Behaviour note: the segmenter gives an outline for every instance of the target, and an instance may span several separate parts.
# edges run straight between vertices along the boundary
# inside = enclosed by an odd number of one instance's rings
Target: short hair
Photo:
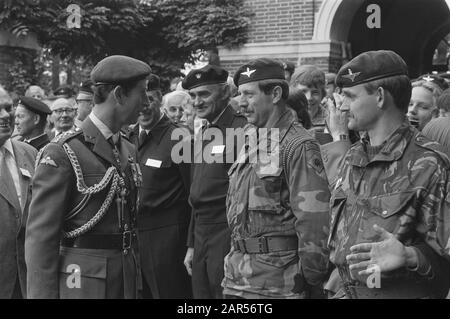
[[[412,83],[412,88],[418,87],[422,87],[432,93],[433,97],[433,105],[436,105],[437,101],[437,100],[439,97],[443,92],[443,90],[436,84],[435,83],[423,80],[419,80]]]
[[[25,93],[25,96],[28,97],[32,97],[34,91],[35,92],[39,92],[42,97],[45,97],[45,92],[40,86],[34,85],[30,85],[27,89]]]
[[[114,84],[101,84],[95,85],[93,86],[94,96],[94,103],[96,104],[100,104],[106,101],[108,96],[113,89],[117,86],[119,86],[123,88],[125,94],[128,95],[131,90],[137,85],[137,83],[144,79],[145,78],[140,78],[135,80],[127,82]]]
[[[280,86],[282,89],[282,100],[287,100],[289,95],[289,86],[287,81],[286,80],[276,79],[267,79],[269,80],[264,80],[258,81],[258,86],[261,91],[265,93],[263,94],[269,95],[273,90],[276,86]]]
[[[368,82],[364,84],[364,87],[369,94],[373,94],[380,87],[389,92],[392,97],[394,101],[395,106],[399,109],[404,113],[408,112],[408,108],[411,97],[411,90],[412,92],[411,81],[407,75],[399,75],[395,76],[389,77],[373,81]]]
[[[326,94],[325,89],[326,82],[325,77],[325,73],[315,66],[313,65],[303,65],[297,69],[294,73],[291,78],[290,85],[295,86],[298,84],[304,85],[309,87],[310,86],[321,89],[322,96]]]
[[[167,107],[168,105],[166,104],[170,101],[169,100],[176,98],[180,100],[181,100],[181,105],[185,104],[185,103],[191,99],[190,95],[187,92],[183,91],[174,91],[164,95],[162,99],[162,105],[163,107]]]
[[[300,122],[304,128],[309,129],[312,127],[312,123],[310,115],[308,111],[308,102],[306,97],[301,90],[295,89],[290,91],[289,96],[286,102],[287,105],[295,111]]]

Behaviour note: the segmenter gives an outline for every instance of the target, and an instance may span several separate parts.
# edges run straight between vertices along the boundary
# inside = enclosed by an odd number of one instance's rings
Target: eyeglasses
[[[54,113],[58,115],[62,115],[64,113],[72,114],[77,110],[70,108],[65,108],[61,109],[57,109],[53,111]]]

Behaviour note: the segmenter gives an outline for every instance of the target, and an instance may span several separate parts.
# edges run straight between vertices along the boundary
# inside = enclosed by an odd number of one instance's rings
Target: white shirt
[[[7,167],[12,177],[18,198],[21,205],[22,207],[22,197],[19,172],[16,161],[12,144],[11,139],[8,139],[0,148],[0,155],[2,158],[3,156],[6,163],[6,167]]]

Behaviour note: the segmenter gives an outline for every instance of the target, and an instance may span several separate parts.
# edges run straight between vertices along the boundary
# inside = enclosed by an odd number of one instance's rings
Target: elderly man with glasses
[[[50,108],[52,112],[50,119],[54,126],[52,132],[49,134],[51,138],[58,136],[60,133],[68,131],[73,129],[75,117],[77,114],[76,108],[73,105],[68,99],[63,98],[59,98],[53,102]]]

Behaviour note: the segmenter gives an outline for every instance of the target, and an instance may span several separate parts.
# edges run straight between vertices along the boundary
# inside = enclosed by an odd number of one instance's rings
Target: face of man
[[[361,131],[366,131],[372,129],[377,121],[380,111],[377,105],[377,93],[369,94],[364,87],[364,83],[356,86],[348,88],[344,88],[342,93],[344,97],[342,105],[340,110],[344,112],[348,112],[348,127],[350,130]]]
[[[314,117],[318,110],[320,106],[320,104],[323,98],[322,89],[317,87],[312,86],[308,86],[301,84],[297,84],[296,87],[297,88],[303,93],[304,93],[308,101],[309,111],[311,116]]]
[[[411,98],[408,109],[408,118],[412,121],[419,121],[418,130],[422,130],[425,126],[434,116],[437,111],[437,109],[434,104],[433,93],[427,89],[423,87],[413,87],[411,95]]]
[[[4,103],[0,102],[0,146],[2,146],[5,142],[11,136],[13,127],[13,123],[14,111],[11,103]],[[0,100],[2,100],[1,97]]]
[[[274,111],[276,107],[273,103],[272,96],[271,94],[267,95],[259,89],[258,82],[249,82],[251,83],[246,83],[239,86],[240,96],[239,105],[243,112],[243,114],[247,119],[248,122],[258,127],[265,127],[270,117]]]
[[[124,98],[123,104],[120,109],[120,117],[123,121],[123,125],[128,124],[132,124],[137,122],[140,115],[143,113],[144,109],[148,108],[150,104],[149,99],[147,96],[146,91],[147,80],[143,79],[136,84],[132,89],[128,91]]]
[[[91,113],[93,106],[93,97],[89,99],[89,96],[85,94],[78,94],[77,98],[76,99],[78,118],[81,122],[82,121]]]
[[[225,88],[223,84],[213,84],[211,85],[206,85],[197,87],[190,90],[189,93],[192,99],[194,108],[198,117],[206,119],[209,121],[213,121],[222,111],[228,102],[228,98],[225,94]]]
[[[73,106],[68,103],[63,105],[62,103],[57,106],[52,108],[51,120],[54,124],[54,126],[57,131],[64,132],[69,130],[73,127],[76,114],[76,110]]]
[[[160,94],[156,91],[147,91],[146,94],[148,101],[148,103],[144,106],[139,115],[139,119],[138,120],[140,125],[145,129],[149,129],[156,124],[159,119],[161,115],[160,111],[161,101]]]
[[[23,136],[24,138],[28,138],[33,132],[38,124],[40,119],[39,115],[29,110],[23,106],[19,105],[16,109],[15,114],[15,123],[16,129],[18,134]]]

